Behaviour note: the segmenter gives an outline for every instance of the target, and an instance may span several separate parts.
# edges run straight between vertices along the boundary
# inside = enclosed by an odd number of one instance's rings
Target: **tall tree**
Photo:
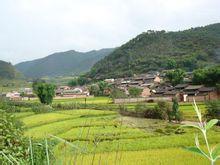
[[[55,85],[51,84],[43,83],[38,83],[35,85],[35,89],[34,91],[37,95],[41,103],[46,104],[48,105],[52,103],[53,99],[53,98],[55,95]]]

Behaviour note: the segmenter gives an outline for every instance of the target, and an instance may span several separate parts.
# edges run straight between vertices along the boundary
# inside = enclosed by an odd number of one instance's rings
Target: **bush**
[[[159,101],[155,107],[154,108],[156,112],[155,112],[158,118],[158,119],[162,119],[165,120],[169,119],[170,122],[171,120],[171,116],[172,110],[171,105],[167,102],[163,101]]]
[[[139,103],[135,105],[135,109],[136,113],[146,111],[147,109],[147,108],[146,104],[142,103]]]
[[[33,105],[32,110],[35,114],[36,113],[46,113],[54,111],[54,109],[49,105],[42,105],[44,104],[40,105],[34,106]]]
[[[0,100],[0,109],[4,110],[9,113],[18,112],[22,111],[21,110],[20,108],[14,105],[10,104],[10,102],[6,100]]]
[[[143,89],[138,88],[134,87],[130,87],[129,90],[129,95],[132,97],[139,97],[141,94],[143,90]]]
[[[206,111],[205,116],[208,121],[215,118],[219,120],[218,125],[220,125],[220,100],[216,100],[218,101],[212,101],[206,102],[206,106],[207,110]]]

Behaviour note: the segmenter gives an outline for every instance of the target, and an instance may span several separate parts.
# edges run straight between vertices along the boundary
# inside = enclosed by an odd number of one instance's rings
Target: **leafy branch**
[[[198,135],[195,136],[195,145],[197,146],[192,147],[188,147],[186,148],[187,150],[198,154],[205,157],[210,160],[211,165],[215,165],[214,164],[220,157],[220,146],[218,146],[211,148],[208,142],[207,133],[208,130],[212,128],[212,127],[218,123],[218,119],[213,119],[211,120],[207,123],[202,121],[202,117],[201,112],[196,103],[194,99],[194,103],[193,106],[199,120],[198,124],[187,124],[183,126],[186,127],[193,127],[199,130],[202,134],[205,141],[206,146],[207,150],[207,151],[202,150],[199,143]]]

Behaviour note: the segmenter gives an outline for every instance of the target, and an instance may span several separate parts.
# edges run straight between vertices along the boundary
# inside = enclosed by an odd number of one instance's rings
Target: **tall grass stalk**
[[[47,161],[47,165],[50,165],[50,161],[49,157],[48,146],[47,139],[45,139],[45,143],[46,155]]]
[[[220,156],[220,146],[215,147],[211,148],[208,141],[207,135],[207,131],[212,128],[212,127],[218,123],[218,119],[214,119],[210,120],[207,124],[205,121],[203,123],[201,112],[196,103],[194,99],[193,106],[198,118],[198,124],[188,124],[183,126],[193,127],[199,130],[202,134],[205,141],[207,151],[202,150],[199,143],[198,135],[195,136],[195,147],[191,147],[185,148],[188,150],[195,153],[199,154],[204,157],[205,157],[209,160],[211,165],[214,165],[218,158],[219,160]]]
[[[1,151],[0,153],[2,154],[4,158],[8,160],[9,163],[14,164],[12,160],[11,162],[11,159]]]
[[[35,165],[34,164],[33,151],[31,138],[29,136],[29,143],[30,155],[31,161],[31,165]]]
[[[84,129],[86,125],[86,120],[84,124],[83,123],[84,127],[82,125],[82,127],[78,136],[78,142],[80,138],[82,137]],[[74,165],[76,165],[77,161],[78,154],[78,150],[75,151],[74,160]],[[79,144],[80,143],[78,143],[78,144]]]

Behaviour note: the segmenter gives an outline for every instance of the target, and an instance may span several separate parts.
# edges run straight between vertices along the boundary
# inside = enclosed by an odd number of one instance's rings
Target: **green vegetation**
[[[88,98],[89,103],[87,107],[93,106],[93,109],[79,109],[68,107],[69,111],[64,109],[71,104],[84,104],[84,99],[70,99],[54,100],[53,106],[56,106],[52,112],[47,112],[39,114],[33,113],[30,108],[40,104],[32,101],[22,102],[10,102],[5,104],[19,108],[20,112],[12,113],[15,117],[24,123],[24,135],[31,138],[33,150],[40,159],[38,162],[47,162],[45,140],[47,139],[49,150],[49,159],[52,164],[72,164],[76,163],[91,164],[100,163],[109,164],[121,162],[121,164],[129,164],[138,163],[140,164],[153,163],[171,164],[182,164],[186,163],[191,164],[197,162],[201,164],[207,164],[208,161],[196,155],[192,155],[181,149],[184,145],[188,147],[194,144],[192,137],[194,134],[194,130],[190,128],[178,129],[180,125],[176,123],[169,122],[164,120],[140,118],[125,116],[120,116],[117,112],[119,105],[113,104],[109,98],[105,97],[96,97],[92,98]],[[173,111],[172,106],[162,102],[158,104],[154,103],[128,104],[123,105],[127,110],[138,114],[140,111],[151,110],[154,106],[158,107],[158,111]],[[194,122],[196,118],[191,103],[179,103],[179,111],[186,115]],[[208,138],[210,139],[210,145],[215,145],[219,144],[220,135],[218,127],[209,130]],[[202,110],[202,112],[205,116],[205,103],[197,103]],[[201,140],[200,145],[204,148],[205,142]],[[114,108],[114,111],[109,111],[108,107]],[[38,149],[37,144],[41,144],[38,147],[43,147]],[[162,157],[158,161],[158,155]],[[107,110],[96,110],[94,109],[105,109]],[[163,115],[168,116],[163,113],[161,114]],[[36,157],[33,159],[37,161]]]
[[[134,87],[130,87],[129,90],[129,96],[134,97],[135,98],[140,97],[141,93],[142,93],[143,89],[138,88]]]
[[[192,80],[194,84],[203,84],[207,86],[218,86],[216,85],[220,84],[220,66],[215,66],[217,67],[213,67],[206,69],[208,68],[203,69],[199,69],[194,71],[193,74],[193,78]]]
[[[178,84],[183,83],[184,78],[185,76],[185,72],[181,69],[177,69],[175,70],[167,71],[166,73],[166,77],[169,82],[174,86]]]
[[[206,145],[206,150],[202,149],[199,143],[198,135],[196,135],[195,140],[196,147],[188,147],[187,150],[188,150],[195,153],[199,154],[204,157],[208,159],[210,161],[211,165],[215,165],[214,164],[219,158],[220,160],[220,146],[216,146],[211,148],[209,143],[208,140],[207,135],[207,131],[212,128],[212,127],[218,123],[218,119],[213,119],[211,120],[207,123],[203,121],[202,120],[202,116],[200,111],[195,102],[194,100],[194,108],[196,113],[199,120],[199,124],[188,124],[184,126],[186,126],[196,128],[201,132],[205,141]]]
[[[188,30],[175,32],[155,31],[149,31],[141,34],[136,37],[120,47],[114,50],[114,52],[109,55],[95,64],[87,75],[88,77],[101,79],[114,77],[121,77],[130,76],[134,74],[145,73],[151,70],[159,70],[167,69],[180,68],[189,71],[191,71],[197,68],[202,68],[207,66],[211,66],[219,63],[218,55],[220,46],[220,23],[209,25],[204,27],[192,28]]]
[[[182,114],[179,110],[179,104],[177,98],[174,98],[173,100],[172,111],[170,115],[171,115],[176,122],[179,121],[183,120],[182,119]]]
[[[9,114],[2,110],[0,110],[0,115],[1,115],[0,119],[1,123],[0,126],[1,134],[0,136],[1,140],[0,151],[1,149],[0,156],[0,162],[4,163],[8,163],[7,158],[23,159],[27,158],[25,138],[22,136],[23,134],[21,126],[21,123],[14,119],[14,117],[10,114]]]
[[[53,98],[55,95],[55,86],[53,84],[43,83],[35,83],[37,84],[33,84],[33,89],[36,94],[38,97],[41,103],[46,104],[48,105],[52,103],[53,99]]]
[[[93,84],[89,86],[89,90],[90,94],[94,95],[95,96],[106,96],[110,95],[111,87],[109,84],[103,81],[100,81],[95,84]]]
[[[116,88],[112,88],[110,96],[112,99],[122,98],[126,98],[127,96],[123,90]]]
[[[16,72],[15,68],[10,64],[12,63],[8,63],[0,60],[0,78],[9,79],[14,79],[16,76]]]
[[[207,108],[206,113],[205,115],[208,120],[210,120],[214,118],[218,119],[219,120],[218,125],[220,125],[220,100],[216,100],[218,101],[212,101],[206,102],[206,104]]]
[[[89,71],[89,70],[95,63],[109,54],[114,50],[112,49],[100,49],[102,50],[86,52],[86,53],[81,52],[77,52],[73,50],[67,51],[68,52],[63,52],[55,53],[44,58],[26,62],[18,63],[20,64],[15,65],[15,67],[27,77],[36,78],[38,78],[46,76],[58,76],[75,75],[79,75],[85,72]]]

